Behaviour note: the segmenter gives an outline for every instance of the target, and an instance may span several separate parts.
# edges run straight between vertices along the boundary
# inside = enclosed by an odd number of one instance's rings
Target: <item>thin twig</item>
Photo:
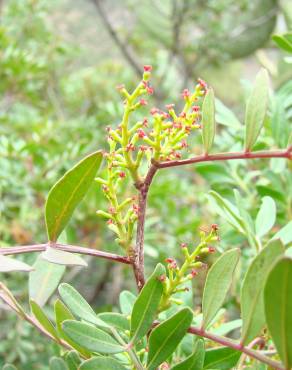
[[[150,167],[148,172],[143,183],[135,185],[139,191],[138,214],[137,229],[135,251],[134,256],[133,267],[136,280],[139,291],[143,286],[145,281],[144,274],[144,238],[145,220],[145,216],[147,203],[147,199],[148,191],[154,176],[157,170],[156,165],[152,164]]]
[[[116,31],[113,27],[107,15],[105,10],[103,8],[100,0],[92,0],[95,5],[98,12],[107,30],[120,51],[121,53],[127,61],[131,66],[137,75],[138,76],[140,77],[143,72],[142,68],[140,68],[140,65],[135,59],[131,53],[129,49],[127,44],[123,41],[121,39]]]
[[[126,264],[131,264],[130,258],[111,253],[84,247],[72,245],[63,244],[55,243],[57,244],[47,243],[45,244],[40,244],[21,246],[0,248],[0,255],[10,255],[26,253],[35,252],[40,252],[45,251],[47,247],[51,247],[60,250],[72,253],[76,253],[86,255],[88,255]]]
[[[203,329],[195,327],[191,327],[188,329],[188,333],[194,334],[208,339],[219,344],[223,345],[246,354],[248,356],[258,360],[268,365],[277,370],[284,370],[284,367],[280,363],[273,360],[265,356],[259,352],[252,349],[244,346],[228,338],[219,336],[209,332],[207,332]]]
[[[239,152],[227,153],[207,154],[201,155],[191,158],[187,159],[170,161],[160,162],[156,162],[155,164],[158,169],[164,168],[175,167],[190,164],[212,161],[219,161],[239,159],[244,159],[269,158],[283,158],[292,159],[292,147],[285,150],[266,151],[250,152]]]

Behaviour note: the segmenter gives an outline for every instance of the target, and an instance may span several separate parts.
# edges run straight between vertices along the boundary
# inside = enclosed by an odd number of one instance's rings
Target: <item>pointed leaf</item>
[[[46,251],[41,254],[41,256],[43,259],[48,261],[52,263],[63,265],[74,266],[72,265],[79,266],[87,266],[87,263],[79,256],[75,254],[68,252],[63,251],[55,248],[47,247]]]
[[[161,275],[165,274],[165,270],[164,265],[158,264],[155,269],[153,273],[147,281],[136,300],[133,307],[131,318],[131,334],[132,342],[137,341],[143,337],[147,333],[153,322],[157,313],[158,308],[162,294],[163,290],[162,282],[158,279]]]
[[[48,195],[45,208],[45,215],[47,231],[49,240],[55,242],[67,224],[72,215],[73,212],[77,206],[86,194],[94,179],[102,160],[102,152],[96,152],[84,158],[71,169],[53,186]]]
[[[262,200],[262,204],[256,218],[256,235],[260,238],[268,233],[268,232],[273,226],[275,222],[276,218],[276,205],[274,201],[271,197],[267,196],[265,196]]]
[[[49,333],[58,341],[59,341],[58,333],[52,323],[46,315],[42,309],[34,300],[30,300],[30,302],[31,310],[34,316],[44,329]]]
[[[250,151],[253,147],[258,137],[263,125],[267,110],[268,103],[269,99],[269,77],[267,72],[265,69],[261,69],[259,73],[257,74],[254,86],[246,106],[245,119],[245,147],[246,151]]]
[[[154,370],[172,354],[181,341],[185,335],[192,321],[193,315],[192,311],[188,308],[184,308],[156,327],[151,333],[149,339],[149,350],[147,364],[147,370]]]
[[[286,257],[279,260],[272,269],[268,276],[264,291],[264,296],[265,314],[268,328],[280,357],[285,366],[285,369],[290,369],[292,366],[292,317],[291,313],[292,311],[292,259]]]
[[[202,136],[205,153],[209,153],[212,147],[214,141],[215,133],[215,105],[214,92],[212,88],[210,88],[207,92],[204,99],[202,106]]]
[[[32,269],[34,268],[25,263],[14,258],[10,258],[2,255],[0,255],[0,272],[22,271],[27,272],[34,270]]]
[[[80,370],[97,370],[95,369],[102,370],[126,370],[126,368],[120,364],[117,360],[111,358],[101,357],[96,357],[98,358],[93,358],[83,362],[79,369]]]
[[[171,370],[201,370],[203,369],[204,361],[205,356],[204,341],[200,339],[200,340],[197,341],[195,348],[192,354],[187,359],[171,368]]]
[[[242,353],[231,348],[225,347],[220,347],[222,348],[217,348],[209,350],[206,351],[205,354],[204,369],[215,369],[228,370],[233,369],[236,365]]]
[[[244,278],[241,293],[241,313],[243,321],[241,340],[244,345],[248,344],[253,339],[259,334],[265,323],[264,306],[264,297],[263,292],[264,286],[270,267],[279,256],[284,253],[284,248],[282,244],[278,239],[269,243],[254,259],[248,269]]]
[[[240,253],[239,249],[232,249],[222,254],[212,266],[209,271],[207,277],[204,289],[203,296],[202,306],[203,316],[203,327],[206,329],[213,319],[218,311],[221,307],[224,301],[228,291],[231,285],[234,271],[239,259]]]
[[[92,326],[92,325],[82,322],[70,320],[66,321],[62,324],[63,329],[68,336],[76,343],[86,349],[93,352],[109,354],[124,352],[125,348],[121,346],[118,342],[105,332]]]
[[[86,321],[97,325],[102,324],[93,310],[86,300],[82,297],[78,291],[70,285],[66,283],[64,283],[59,286],[59,293],[61,297],[64,302],[69,308],[75,316]]]
[[[29,297],[39,304],[41,306],[43,306],[54,292],[58,285],[65,271],[65,266],[58,265],[50,263],[42,259],[39,255],[36,261],[33,266],[34,270],[29,275]]]

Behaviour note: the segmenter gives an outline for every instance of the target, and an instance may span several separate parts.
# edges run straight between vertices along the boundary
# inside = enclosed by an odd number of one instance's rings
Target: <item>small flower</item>
[[[166,108],[168,111],[170,110],[174,110],[173,109],[175,105],[176,104],[168,104],[167,103]]]
[[[165,262],[170,263],[172,263],[176,261],[172,258],[169,257],[165,259]]]
[[[130,144],[127,144],[126,149],[128,152],[131,151],[135,151],[136,148],[135,147],[132,143],[128,143]]]
[[[144,68],[144,72],[151,72],[152,70],[152,66],[150,65],[144,65],[143,70]]]
[[[142,123],[143,125],[143,127],[148,127],[148,119],[146,118],[144,118]]]
[[[198,272],[194,269],[192,269],[191,272],[192,277],[194,277],[198,275]]]
[[[149,103],[144,99],[143,98],[139,100],[140,105],[143,106],[145,106]]]
[[[187,246],[187,243],[181,243],[180,247],[183,248],[187,248],[188,244]]]
[[[182,140],[181,144],[181,148],[187,148],[188,146],[187,142],[185,141],[187,140]]]
[[[182,97],[185,99],[189,98],[190,94],[190,91],[188,89],[184,89],[182,93]]]
[[[126,173],[123,171],[122,170],[119,174],[120,179],[121,178],[125,178],[126,177]]]
[[[116,86],[116,88],[118,91],[122,91],[125,87],[125,85],[124,84],[120,84]]]
[[[114,223],[112,219],[109,219],[107,222],[108,225],[110,225]]]
[[[218,231],[219,230],[219,226],[217,224],[213,224],[212,223],[211,228],[213,231]]]
[[[142,139],[146,136],[145,132],[141,129],[139,129],[137,130],[138,136],[138,137]]]
[[[139,151],[140,149],[143,153],[144,152],[148,150],[148,146],[144,145],[142,145],[139,147]]]
[[[210,253],[214,253],[216,250],[214,247],[210,246],[208,248],[208,252]]]
[[[116,213],[116,209],[113,207],[109,207],[109,213],[111,214],[115,214]]]
[[[166,276],[164,275],[160,275],[158,278],[159,281],[164,282],[166,280]]]
[[[158,114],[159,113],[159,109],[154,107],[150,110],[150,114],[153,115]]]
[[[192,109],[193,112],[199,112],[200,111],[200,107],[198,106],[193,106]]]

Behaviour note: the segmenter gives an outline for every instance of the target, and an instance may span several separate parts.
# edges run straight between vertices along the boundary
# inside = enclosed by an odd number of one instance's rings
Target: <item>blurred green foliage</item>
[[[0,18],[0,195],[0,246],[7,246],[42,242],[46,239],[43,215],[45,198],[52,185],[73,163],[86,154],[105,146],[106,126],[118,124],[122,114],[122,103],[114,88],[118,83],[125,83],[129,89],[136,84],[136,73],[118,51],[115,44],[107,35],[103,22],[92,3],[87,2],[80,8],[80,0],[71,3],[43,0],[7,0],[2,3]],[[216,104],[218,129],[215,145],[218,152],[240,150],[243,146],[243,100],[260,62],[270,69],[274,78],[274,89],[265,126],[255,149],[286,147],[292,119],[292,91],[287,58],[268,42],[277,18],[283,28],[291,18],[286,2],[280,5],[275,0],[241,1],[226,0],[214,1],[169,1],[161,2],[128,0],[118,4],[112,1],[105,1],[106,15],[120,20],[114,23],[115,28],[135,54],[139,65],[148,62],[155,66],[157,93],[153,98],[153,105],[177,102],[179,90],[192,84],[197,77],[204,77],[214,86],[216,95],[223,99]],[[231,247],[241,247],[246,262],[253,252],[245,236],[238,233],[216,211],[206,196],[211,188],[235,204],[233,189],[237,189],[243,201],[243,207],[254,219],[261,204],[261,196],[271,196],[277,204],[277,216],[275,225],[266,240],[292,219],[292,181],[287,162],[280,160],[257,160],[252,162],[206,163],[191,167],[163,170],[156,177],[150,192],[146,226],[146,269],[149,273],[156,262],[170,256],[180,258],[179,243],[194,240],[199,227],[217,222],[220,226],[221,251]],[[48,369],[49,357],[56,353],[56,349],[25,323],[9,313],[1,302],[0,311],[0,367],[5,362],[11,362],[23,369]],[[122,289],[133,286],[132,272],[128,268],[90,259],[88,269],[74,268],[67,272],[64,279],[73,283],[99,312],[103,308],[114,309],[118,294]],[[116,250],[112,236],[94,213],[103,201],[98,186],[94,186],[76,213],[67,230],[69,242],[106,250]],[[27,302],[27,277],[18,273],[1,276],[20,301]],[[78,29],[82,36],[88,26],[94,38],[94,52],[78,33],[70,38],[62,29],[63,22],[72,25],[75,12],[83,14]],[[226,305],[229,317],[238,317],[238,301],[231,299]],[[200,154],[202,141],[198,137],[193,139],[190,151]],[[269,48],[256,58],[252,53],[265,46]],[[35,254],[19,258],[31,263],[36,259]],[[195,292],[202,292],[202,283],[199,279],[195,285]],[[247,59],[233,62],[233,58],[240,58],[252,55]],[[232,104],[236,117],[225,104]],[[106,44],[108,56],[102,51]],[[47,310],[50,315],[52,308],[48,306]],[[236,283],[233,290],[238,293]]]

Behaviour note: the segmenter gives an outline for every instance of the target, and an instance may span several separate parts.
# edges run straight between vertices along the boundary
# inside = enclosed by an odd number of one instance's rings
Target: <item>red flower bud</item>
[[[152,66],[150,65],[144,65],[143,70],[144,68],[144,72],[151,72],[152,70]]]
[[[200,107],[198,106],[193,106],[192,109],[193,112],[199,112],[200,111]]]
[[[214,247],[210,246],[208,248],[208,252],[210,253],[214,253],[216,250]]]
[[[121,178],[125,178],[126,177],[126,173],[122,171],[119,173],[119,177]]]
[[[181,248],[186,248],[188,246],[187,243],[181,243],[180,247],[181,245]]]
[[[145,106],[149,103],[144,99],[143,98],[139,100],[140,105],[143,106]]]
[[[182,97],[185,99],[187,99],[190,95],[190,91],[188,89],[184,89],[182,93]]]
[[[159,113],[159,109],[154,107],[154,108],[151,109],[150,112],[151,115],[154,115]]]
[[[165,261],[165,262],[170,263],[172,263],[176,261],[174,259],[169,257],[170,258],[166,258]]]
[[[148,119],[146,118],[144,118],[142,123],[144,127],[148,127]]]
[[[138,129],[137,131],[139,139],[140,138],[144,138],[146,136],[145,132],[141,129]]]
[[[192,269],[191,272],[191,276],[194,277],[198,275],[198,272],[194,269]]]
[[[167,110],[172,110],[174,108],[175,104],[167,104],[166,107]]]

